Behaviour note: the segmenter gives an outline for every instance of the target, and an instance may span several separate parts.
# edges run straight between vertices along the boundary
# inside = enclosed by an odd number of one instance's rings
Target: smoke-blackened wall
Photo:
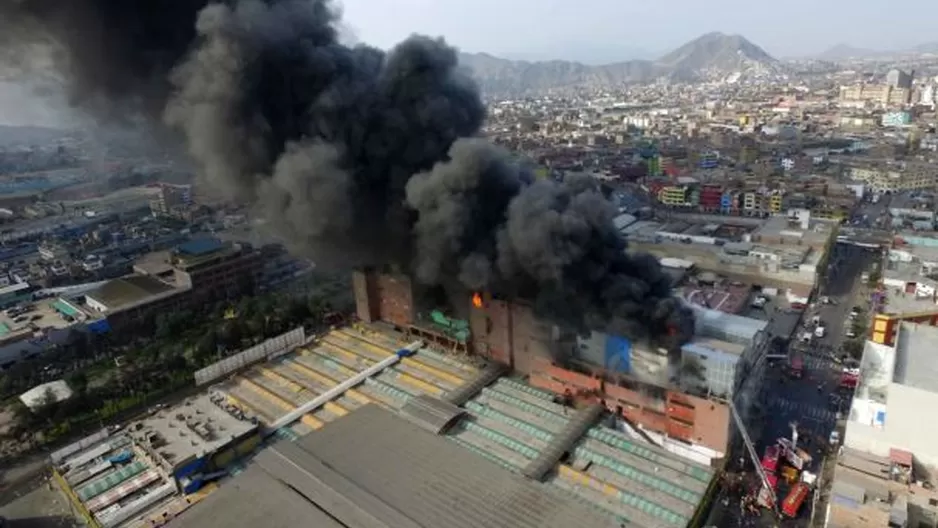
[[[387,52],[364,46],[344,46],[338,38],[336,9],[328,0],[232,0],[214,3],[196,1],[18,0],[0,5],[0,34],[5,49],[22,58],[38,46],[57,45],[59,72],[66,76],[74,101],[91,109],[130,108],[182,135],[206,185],[253,204],[292,244],[322,264],[393,266],[411,270],[419,282],[530,298],[541,315],[579,328],[616,326],[615,331],[633,336],[688,338],[692,330],[692,316],[670,293],[667,279],[653,257],[625,255],[625,244],[611,224],[614,210],[590,179],[576,179],[560,184],[535,180],[505,152],[476,137],[486,116],[476,85],[457,64],[457,52],[440,40],[414,36]]]

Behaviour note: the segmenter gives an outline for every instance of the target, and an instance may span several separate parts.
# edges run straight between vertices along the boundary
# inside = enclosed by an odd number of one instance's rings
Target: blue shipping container
[[[609,370],[617,371],[626,373],[630,372],[631,346],[631,342],[627,338],[609,335],[606,341],[605,350],[605,368]]]

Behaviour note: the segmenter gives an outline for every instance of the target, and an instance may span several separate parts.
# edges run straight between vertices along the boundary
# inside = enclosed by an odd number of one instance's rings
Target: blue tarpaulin
[[[97,321],[92,322],[87,325],[88,330],[93,333],[100,334],[108,333],[111,329],[109,323],[106,319],[102,319]]]
[[[605,350],[605,368],[611,370],[622,372],[630,372],[631,346],[631,342],[627,339],[623,337],[609,335],[606,341]]]

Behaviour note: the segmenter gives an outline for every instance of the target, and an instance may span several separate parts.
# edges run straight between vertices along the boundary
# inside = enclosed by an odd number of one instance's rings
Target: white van
[[[819,338],[823,338],[826,334],[826,327],[819,325],[815,328],[814,333],[815,337]]]

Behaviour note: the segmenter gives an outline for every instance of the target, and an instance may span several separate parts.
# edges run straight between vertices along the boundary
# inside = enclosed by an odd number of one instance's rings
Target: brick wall
[[[597,369],[591,374],[569,370],[554,365],[535,363],[535,370],[528,379],[532,385],[558,394],[571,393],[580,401],[601,402],[613,413],[620,412],[625,419],[648,430],[690,443],[702,445],[720,452],[726,452],[729,436],[730,417],[728,407],[724,404],[674,391],[663,391],[663,399],[607,381],[603,383],[601,370]]]
[[[410,280],[406,277],[381,274],[375,277],[374,292],[377,298],[377,311],[380,320],[401,326],[408,326],[414,322],[413,294]]]
[[[361,320],[368,322],[379,320],[405,327],[413,323],[414,319],[413,294],[410,280],[406,277],[381,274],[365,271],[354,271],[353,276],[353,291],[355,296],[357,317]]]
[[[484,294],[482,308],[472,307],[469,320],[472,334],[472,349],[476,354],[502,363],[521,373],[528,374],[536,370],[535,364],[541,358],[549,361],[552,342],[552,327],[535,317],[530,307],[524,304],[493,299],[490,295]]]
[[[508,302],[492,299],[490,295],[484,293],[482,308],[472,307],[470,315],[470,328],[472,335],[472,350],[478,355],[512,367],[511,311]]]

